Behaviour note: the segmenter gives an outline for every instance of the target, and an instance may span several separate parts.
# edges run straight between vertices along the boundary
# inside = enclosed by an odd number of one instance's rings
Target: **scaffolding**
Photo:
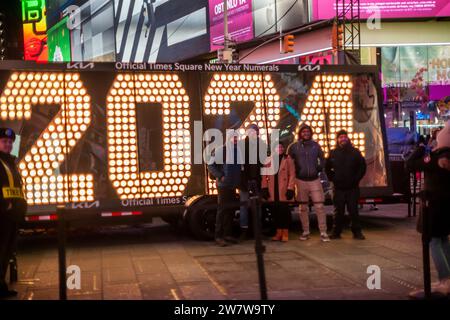
[[[341,36],[341,41],[337,41],[337,52],[339,64],[361,64],[361,39],[360,32],[361,28],[360,11],[360,0],[336,0],[336,16],[334,32],[339,34],[334,35],[338,40]]]

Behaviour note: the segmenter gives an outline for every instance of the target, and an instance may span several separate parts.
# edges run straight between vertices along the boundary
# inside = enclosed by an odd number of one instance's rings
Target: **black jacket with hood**
[[[413,172],[418,171],[424,171],[424,177],[425,181],[423,197],[428,200],[429,233],[433,237],[447,237],[450,233],[450,171],[439,166],[438,162],[440,158],[445,158],[450,159],[450,147],[445,147],[432,151],[427,160],[426,149],[424,146],[419,146],[410,156],[406,161],[406,166],[408,170]],[[423,219],[423,213],[421,211],[418,222],[418,231],[422,233],[423,229],[422,221]]]

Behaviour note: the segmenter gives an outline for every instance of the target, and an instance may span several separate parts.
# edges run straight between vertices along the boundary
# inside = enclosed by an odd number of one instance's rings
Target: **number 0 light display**
[[[174,74],[119,74],[113,84],[107,98],[107,121],[109,177],[120,198],[124,199],[181,196],[185,189],[188,179],[191,174],[191,155],[189,99],[178,76]],[[140,172],[139,167],[136,116],[136,103],[157,103],[162,105],[163,114],[162,125],[163,129],[164,171]]]
[[[27,200],[29,204],[52,204],[73,201],[90,201],[94,200],[93,181],[93,176],[89,174],[56,175],[56,171],[87,129],[91,121],[90,98],[77,73],[21,72],[22,73],[12,73],[0,98],[0,116],[2,120],[30,120],[33,105],[52,105],[56,104],[61,106],[60,110],[55,116],[44,131],[40,135],[35,143],[22,159],[19,164],[19,170],[25,181]]]

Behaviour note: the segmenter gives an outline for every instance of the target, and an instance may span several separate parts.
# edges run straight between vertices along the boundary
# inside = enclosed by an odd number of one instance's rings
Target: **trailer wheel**
[[[217,196],[203,196],[198,198],[197,198],[192,202],[187,205],[185,212],[185,216],[189,229],[195,238],[199,240],[210,240],[214,239],[215,223],[216,219],[217,205]]]

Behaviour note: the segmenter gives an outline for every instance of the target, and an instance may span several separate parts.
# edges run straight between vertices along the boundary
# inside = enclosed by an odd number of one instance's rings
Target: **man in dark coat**
[[[448,236],[450,235],[450,120],[443,130],[437,135],[435,148],[431,151],[423,145],[420,145],[411,155],[406,162],[407,169],[412,172],[424,171],[425,175],[425,181],[424,192],[422,201],[426,200],[428,204],[426,212],[421,211],[418,222],[418,231],[423,233],[423,214],[427,214],[428,233],[430,237],[430,249],[432,257],[438,273],[439,282],[432,283],[432,292],[434,292],[450,296],[450,244]],[[423,290],[418,290],[410,293],[410,298],[419,298],[424,296]]]
[[[337,133],[337,147],[331,151],[329,157],[326,162],[325,168],[329,181],[333,183],[334,187],[334,197],[333,201],[335,206],[334,225],[333,232],[330,238],[339,239],[343,228],[345,211],[346,206],[351,219],[351,230],[355,239],[364,240],[359,219],[358,205],[359,195],[359,182],[364,177],[366,170],[366,165],[365,160],[358,149],[355,148],[351,143],[347,133],[344,129]]]
[[[0,298],[7,298],[17,295],[17,291],[9,290],[6,281],[6,274],[10,259],[12,256],[18,233],[18,223],[23,220],[27,207],[22,188],[22,180],[15,162],[15,157],[11,155],[12,148],[15,137],[14,131],[8,128],[0,128],[0,183],[2,189],[0,193]]]
[[[232,223],[235,210],[232,205],[236,202],[236,189],[240,189],[242,184],[241,178],[242,174],[242,169],[243,157],[240,152],[241,150],[238,145],[238,135],[231,135],[224,145],[216,149],[211,161],[208,165],[208,169],[211,174],[216,179],[218,190],[218,207],[216,216],[215,233],[215,240],[217,245],[223,247],[232,244],[237,243],[237,239],[234,239],[232,235]]]
[[[260,132],[259,127],[255,124],[251,124],[247,130],[247,136],[241,145],[244,161],[242,173],[242,183],[239,195],[241,203],[240,210],[240,229],[241,227],[240,241],[246,240],[248,235],[249,219],[249,215],[250,207],[242,203],[248,203],[250,191],[255,192],[260,192],[261,186],[261,170],[266,161],[267,155],[267,146],[264,141],[260,137]],[[252,187],[257,190],[248,190]]]

